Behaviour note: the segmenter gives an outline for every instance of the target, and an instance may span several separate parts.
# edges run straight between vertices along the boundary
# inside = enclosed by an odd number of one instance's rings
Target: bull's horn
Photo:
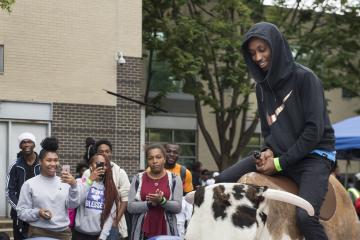
[[[192,191],[188,193],[187,193],[184,198],[185,198],[185,199],[188,203],[193,205],[194,203],[194,196],[196,191]]]
[[[295,205],[296,206],[300,207],[307,211],[307,212],[309,216],[314,216],[314,209],[313,207],[309,202],[302,198],[298,196],[288,192],[272,189],[268,189],[262,194],[265,198],[279,201]]]

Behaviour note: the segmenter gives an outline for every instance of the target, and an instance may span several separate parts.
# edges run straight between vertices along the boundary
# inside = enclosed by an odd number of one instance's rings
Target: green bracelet
[[[164,205],[167,201],[165,197],[162,197],[162,199],[160,203],[160,205]]]
[[[274,158],[274,165],[277,172],[283,171],[282,170],[282,168],[279,161],[279,158]]]
[[[86,182],[90,187],[93,183],[93,181],[89,178],[87,178]]]

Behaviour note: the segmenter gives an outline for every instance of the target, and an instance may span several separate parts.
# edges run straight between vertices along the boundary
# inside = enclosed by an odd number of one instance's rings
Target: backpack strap
[[[171,179],[172,183],[171,190],[172,200],[173,198],[173,194],[175,189],[176,183],[176,175],[172,173],[171,175]]]
[[[181,165],[180,174],[181,179],[183,183],[184,183],[184,182],[186,175],[186,169],[187,171],[186,167],[185,167]]]
[[[140,200],[141,199],[140,194],[140,190],[142,190],[138,188],[141,188],[142,184],[142,181],[143,173],[138,173],[139,174],[136,174],[135,186],[135,190],[136,194],[135,197],[136,200]]]
[[[135,193],[138,189],[139,183],[139,175],[137,175],[135,183]]]

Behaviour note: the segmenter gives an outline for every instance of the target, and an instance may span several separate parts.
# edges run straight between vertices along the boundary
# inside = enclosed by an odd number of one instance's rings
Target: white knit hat
[[[26,139],[31,140],[36,146],[36,139],[34,135],[32,133],[28,132],[25,132],[23,133],[18,136],[18,142],[20,147],[21,142]]]

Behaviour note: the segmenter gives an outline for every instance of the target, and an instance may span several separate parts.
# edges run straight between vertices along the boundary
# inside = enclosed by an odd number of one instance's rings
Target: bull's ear
[[[197,191],[192,191],[188,193],[187,193],[184,198],[185,198],[185,199],[188,203],[193,205],[194,204],[194,200],[195,192]]]

